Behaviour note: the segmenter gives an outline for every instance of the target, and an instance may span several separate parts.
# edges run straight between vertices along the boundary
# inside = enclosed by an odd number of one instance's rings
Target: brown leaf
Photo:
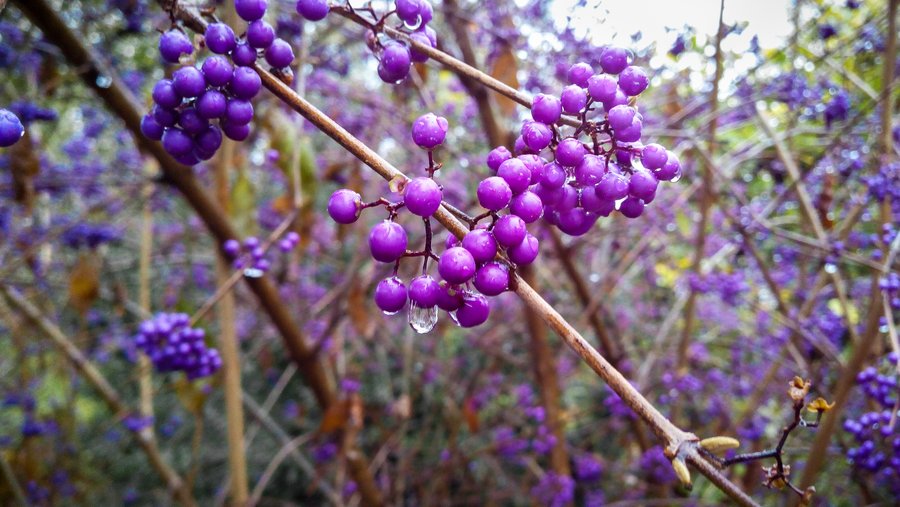
[[[370,306],[362,283],[358,279],[353,282],[349,288],[347,298],[347,306],[351,322],[358,333],[363,336],[368,337],[373,330],[374,322],[370,314]]]
[[[476,433],[479,431],[480,423],[477,410],[474,405],[474,401],[470,396],[464,400],[463,407],[463,415],[469,430],[472,433]]]
[[[14,187],[14,197],[17,202],[24,205],[30,210],[32,206],[35,194],[33,180],[40,170],[40,161],[32,143],[31,136],[26,128],[23,138],[8,148],[10,159],[10,167],[12,172]]]
[[[512,48],[509,44],[503,43],[491,66],[490,75],[504,83],[514,88],[518,88],[519,84],[517,77],[517,73],[518,67],[516,58]],[[516,107],[516,103],[507,97],[495,95],[498,107],[503,116],[509,116],[513,114]]]
[[[69,299],[71,303],[82,315],[85,314],[97,298],[99,294],[99,260],[93,255],[84,252],[80,257],[71,272],[69,278]]]
[[[318,429],[319,433],[331,433],[340,430],[344,428],[350,416],[350,399],[341,399],[331,404],[326,411]]]

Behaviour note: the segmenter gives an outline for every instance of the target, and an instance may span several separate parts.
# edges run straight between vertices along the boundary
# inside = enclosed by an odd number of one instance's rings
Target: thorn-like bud
[[[676,475],[682,484],[684,486],[688,489],[692,489],[692,483],[689,470],[684,460],[679,457],[675,457],[671,462]]]
[[[804,507],[811,505],[813,497],[816,492],[816,488],[813,486],[809,486],[804,492],[800,501],[800,505]]]
[[[809,391],[811,385],[809,381],[804,381],[800,376],[795,376],[790,383],[788,393],[791,398],[794,402],[801,402],[805,398]]]
[[[713,453],[720,453],[731,449],[735,449],[740,446],[740,442],[736,438],[721,436],[702,439],[698,444],[704,449]]]

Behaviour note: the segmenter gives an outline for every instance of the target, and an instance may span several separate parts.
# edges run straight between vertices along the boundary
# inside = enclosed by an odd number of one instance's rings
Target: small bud
[[[819,397],[807,405],[807,410],[811,412],[818,413],[826,412],[833,408],[836,402],[828,403],[823,397]]]
[[[392,178],[389,182],[389,187],[392,192],[397,193],[403,193],[405,189],[408,180],[404,175],[399,175]]]
[[[816,492],[815,486],[809,486],[804,492],[801,500],[800,505],[804,507],[811,505],[813,497]]]
[[[811,384],[798,376],[795,376],[789,385],[788,393],[792,400],[799,402],[805,398],[809,391]]]
[[[672,465],[677,477],[681,481],[682,485],[689,489],[692,487],[692,484],[689,470],[686,464],[682,458],[675,457],[672,461]]]
[[[701,440],[699,444],[701,447],[713,453],[718,453],[737,448],[740,446],[740,442],[736,439],[730,437],[718,436]]]

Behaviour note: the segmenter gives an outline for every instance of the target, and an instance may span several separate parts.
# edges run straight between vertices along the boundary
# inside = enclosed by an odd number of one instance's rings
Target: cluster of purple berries
[[[456,323],[463,327],[475,327],[485,322],[490,312],[487,296],[497,296],[509,288],[511,266],[495,259],[501,247],[508,247],[507,254],[513,263],[528,264],[537,256],[537,239],[527,233],[524,221],[512,215],[500,218],[489,226],[476,226],[473,222],[472,227],[460,243],[453,235],[448,237],[444,250],[439,257],[431,251],[430,217],[440,208],[443,196],[441,187],[430,177],[417,177],[405,183],[402,191],[404,201],[393,203],[383,200],[365,204],[358,193],[347,189],[336,190],[328,202],[329,215],[339,224],[355,223],[363,209],[384,203],[391,216],[372,228],[368,241],[371,254],[378,262],[395,263],[394,274],[377,284],[374,296],[376,304],[385,314],[395,314],[404,308],[409,300],[409,323],[417,332],[429,332],[437,322],[437,309],[447,311]],[[412,138],[418,146],[430,152],[443,143],[449,126],[444,118],[428,113],[417,119],[412,126]],[[422,252],[407,251],[408,237],[404,228],[394,220],[397,211],[404,208],[426,222],[426,245]],[[400,260],[405,257],[425,257],[422,274],[412,279],[407,286],[397,275]],[[437,261],[440,281],[427,273],[429,258]]]
[[[192,64],[185,65],[174,72],[171,79],[161,79],[153,88],[152,97],[155,104],[150,113],[143,118],[141,128],[144,135],[150,139],[161,140],[165,149],[182,164],[191,165],[211,158],[221,145],[224,136],[237,141],[244,141],[249,135],[254,112],[251,100],[261,90],[261,78],[253,67],[261,51],[266,62],[283,75],[290,75],[289,67],[294,59],[293,50],[288,42],[275,36],[275,29],[263,19],[266,12],[268,0],[235,0],[235,8],[239,16],[249,23],[244,37],[238,39],[231,27],[223,23],[208,24],[204,37],[205,46],[215,55],[207,57],[199,67]],[[178,64],[187,59],[195,50],[190,38],[178,29],[174,28],[162,34],[159,44],[159,50],[164,62]]]
[[[884,357],[882,373],[875,367],[868,367],[859,373],[857,381],[866,397],[881,409],[863,413],[857,419],[846,419],[843,425],[844,430],[852,435],[856,444],[847,451],[847,457],[852,466],[860,471],[873,476],[876,481],[889,485],[893,495],[900,499],[900,423],[896,420],[900,414],[895,413],[900,395],[900,383],[897,372],[898,355],[893,352]]]
[[[224,242],[222,247],[225,254],[232,260],[232,264],[235,269],[253,269],[261,274],[267,272],[271,266],[271,261],[266,258],[266,250],[257,237],[249,236],[242,243],[234,239],[230,239]],[[300,238],[296,232],[290,231],[281,239],[277,243],[279,250],[283,253],[287,253],[293,250],[298,245]]]
[[[160,313],[150,320],[142,322],[135,340],[136,346],[148,356],[157,370],[161,372],[183,371],[190,380],[210,376],[223,365],[218,350],[206,347],[204,330],[190,327],[190,319],[188,315],[180,313]]]
[[[24,134],[24,128],[22,123],[18,117],[12,112],[6,109],[0,109],[0,147],[9,147],[16,143]]]
[[[517,158],[504,147],[495,148],[488,156],[487,164],[509,186],[508,190],[492,177],[482,183],[498,189],[490,193],[498,197],[485,206],[491,209],[505,206],[506,195],[511,191],[513,199],[508,203],[512,212],[530,222],[542,217],[567,234],[577,236],[586,233],[600,216],[607,216],[615,210],[629,218],[637,218],[655,197],[659,181],[677,181],[682,174],[678,157],[658,144],[641,144],[642,115],[629,102],[629,98],[637,96],[647,88],[650,80],[641,68],[628,65],[628,54],[623,48],[608,47],[602,53],[600,63],[603,73],[596,74],[588,63],[577,63],[568,70],[569,84],[558,97],[541,93],[533,98],[532,120],[524,122],[515,146]],[[577,125],[571,135],[562,135],[564,114],[574,118]]]
[[[428,56],[413,49],[402,41],[390,40],[382,43],[375,32],[369,32],[366,43],[379,59],[378,75],[386,83],[398,83],[408,76],[413,62],[427,62]],[[433,18],[433,7],[428,0],[395,0],[395,9],[389,12],[374,25],[380,26],[386,17],[395,13],[402,23],[396,29],[408,32],[410,39],[433,48],[437,46],[437,34],[428,24]],[[329,10],[327,0],[297,0],[297,12],[309,21],[318,21],[326,17]]]

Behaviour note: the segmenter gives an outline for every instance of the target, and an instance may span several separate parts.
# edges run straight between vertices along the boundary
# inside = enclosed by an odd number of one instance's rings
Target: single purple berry
[[[591,96],[595,101],[599,101],[605,103],[612,100],[615,96],[618,89],[617,81],[614,77],[603,74],[592,76],[588,82],[588,90]]]
[[[582,160],[587,152],[582,142],[574,138],[566,138],[561,141],[557,147],[556,152],[556,160],[561,166],[572,167],[577,166]]]
[[[440,294],[441,289],[437,281],[429,275],[421,275],[411,280],[408,289],[408,297],[415,305],[421,308],[431,308],[437,304]]]
[[[631,143],[639,141],[641,137],[642,125],[641,119],[636,115],[632,121],[632,124],[628,127],[614,132],[617,141],[625,143]]]
[[[197,97],[203,93],[206,89],[206,82],[203,73],[198,69],[192,66],[185,66],[174,72],[172,80],[174,90],[180,97],[189,98]]]
[[[658,185],[658,181],[651,171],[647,170],[635,170],[632,174],[629,183],[629,194],[644,201],[652,200],[655,195]]]
[[[411,135],[413,140],[419,147],[430,150],[435,148],[443,143],[449,128],[449,124],[445,118],[436,115],[432,113],[427,113],[414,120],[411,130]]]
[[[546,94],[537,94],[532,101],[532,117],[535,121],[550,125],[556,123],[560,118],[562,110],[560,99],[554,96]]]
[[[635,66],[629,66],[622,71],[618,80],[618,84],[621,90],[628,96],[637,96],[646,89],[649,83],[649,79],[642,68]]]
[[[253,65],[257,58],[257,51],[244,42],[239,42],[232,53],[232,59],[235,65],[245,67]]]
[[[506,181],[502,178],[498,176],[491,176],[479,183],[476,193],[479,203],[486,209],[493,211],[498,211],[504,209],[509,203],[512,196],[512,191]]]
[[[619,210],[622,215],[628,218],[638,218],[642,213],[644,208],[644,204],[642,200],[636,197],[630,196],[621,203]]]
[[[457,311],[455,315],[457,323],[462,327],[467,328],[475,327],[484,323],[489,316],[490,308],[488,301],[482,294],[467,294],[463,296],[463,303]]]
[[[408,25],[413,26],[417,25],[419,21],[420,12],[422,8],[421,0],[395,0],[395,7],[397,16]]]
[[[267,10],[268,0],[235,0],[234,2],[235,10],[240,17],[246,21],[250,22],[258,20],[264,16]]]
[[[209,122],[200,116],[195,107],[188,107],[181,111],[179,116],[178,125],[187,133],[191,135],[199,134],[209,126]]]
[[[378,261],[387,263],[394,262],[402,256],[406,251],[408,241],[406,232],[402,226],[393,221],[385,220],[372,229],[369,236],[369,244],[371,253],[374,259]]]
[[[441,205],[442,197],[442,192],[440,187],[433,179],[425,177],[417,177],[407,183],[404,192],[404,203],[408,210],[414,214],[423,217],[429,217],[435,213]]]
[[[583,209],[588,212],[594,213],[601,216],[608,216],[611,212],[615,210],[615,201],[613,200],[601,198],[598,193],[596,187],[588,187],[582,189],[580,195],[580,202]]]
[[[227,256],[233,258],[237,256],[240,252],[240,244],[237,240],[233,239],[229,239],[224,242],[222,247]]]
[[[628,128],[632,123],[636,113],[635,109],[626,105],[619,105],[610,109],[607,115],[607,119],[610,126],[614,131]]]
[[[440,290],[436,304],[441,309],[448,312],[453,312],[460,308],[463,304],[463,298],[461,293],[445,281],[441,281],[439,284]]]
[[[174,156],[187,154],[191,152],[193,148],[193,141],[190,136],[180,129],[176,128],[166,128],[162,138],[163,146],[167,152]]]
[[[540,244],[537,238],[528,233],[522,241],[518,245],[511,247],[506,250],[506,254],[517,266],[524,266],[533,262],[537,257],[540,250]]]
[[[596,188],[598,196],[602,199],[609,200],[618,200],[627,196],[629,188],[629,180],[623,175],[609,170],[603,177]]]
[[[208,125],[205,129],[196,135],[194,140],[197,149],[207,154],[214,154],[218,149],[220,147],[223,140],[223,135],[219,127],[212,125]]]
[[[261,79],[255,70],[249,67],[238,67],[234,72],[229,89],[235,97],[248,100],[252,98],[258,93],[261,88]]]
[[[667,152],[667,160],[663,167],[655,171],[655,176],[661,181],[672,181],[680,177],[681,171],[681,166],[678,158],[673,152]]]
[[[426,27],[421,31],[417,31],[410,34],[410,39],[414,41],[422,44],[428,47],[435,48],[437,43],[436,40],[436,34],[431,27]],[[417,50],[413,47],[410,47],[410,54],[413,62],[422,63],[428,60],[429,56]]]
[[[583,186],[593,186],[598,184],[606,171],[606,164],[603,158],[592,154],[587,154],[576,167],[574,173],[576,181]]]
[[[585,107],[587,103],[587,92],[583,87],[573,84],[564,88],[560,98],[563,111],[570,114],[579,114]]]
[[[609,74],[618,74],[624,70],[628,64],[628,56],[627,51],[623,48],[610,46],[605,48],[601,54],[600,60],[600,64],[603,71]]]
[[[474,229],[466,234],[462,241],[462,247],[469,251],[477,264],[481,264],[493,260],[497,252],[497,243],[490,231],[483,229]]]
[[[463,247],[453,247],[442,253],[439,259],[438,266],[439,273],[444,279],[453,284],[461,284],[466,282],[471,279],[475,272],[476,267],[474,259],[471,253]]]
[[[571,66],[568,71],[567,74],[568,81],[574,85],[584,88],[588,87],[588,81],[593,74],[593,70],[590,65],[584,62],[580,62]]]
[[[274,68],[279,69],[289,67],[294,59],[294,54],[291,45],[286,41],[280,38],[275,40],[271,44],[265,51],[265,60]]]
[[[249,136],[250,132],[250,128],[249,124],[237,125],[222,122],[221,128],[226,137],[235,141],[245,141]]]
[[[543,204],[541,199],[536,193],[529,191],[525,191],[513,198],[510,204],[510,212],[515,215],[520,217],[525,223],[532,223],[538,220],[543,215]]]
[[[178,63],[182,54],[191,54],[194,48],[188,36],[179,30],[172,29],[166,32],[161,35],[159,43],[159,50],[163,60],[169,63]]]
[[[581,208],[574,208],[564,212],[560,212],[557,227],[563,232],[571,236],[580,236],[589,231],[597,219],[597,215],[588,212]]]
[[[407,291],[405,285],[398,277],[394,276],[382,280],[377,285],[375,290],[374,297],[377,306],[386,314],[391,315],[398,312],[405,306],[407,298]]]
[[[162,79],[154,85],[151,95],[154,103],[165,109],[173,109],[182,103],[182,97],[176,92],[172,81],[168,79]]]
[[[390,41],[384,45],[378,69],[379,76],[385,83],[396,83],[403,79],[408,75],[411,65],[411,56],[409,50],[406,45],[396,41]]]
[[[496,240],[499,244],[505,247],[512,247],[518,245],[524,238],[527,233],[526,223],[521,218],[516,215],[505,215],[499,218],[493,227],[493,233]]]
[[[5,147],[9,146],[19,139],[24,131],[24,129],[20,130],[21,133],[16,134],[17,131],[13,129],[5,118],[5,114],[9,112],[5,110],[0,110],[0,146]],[[164,131],[164,127],[158,123],[152,115],[148,114],[141,119],[141,130],[143,135],[148,138],[157,141],[161,140]]]
[[[567,175],[565,169],[556,162],[547,163],[544,167],[542,176],[540,180],[540,184],[547,189],[554,189],[562,187],[566,183]]]
[[[327,205],[327,209],[330,216],[335,222],[342,224],[349,224],[354,222],[359,218],[362,207],[362,202],[361,197],[357,192],[347,189],[339,189],[332,194]]]
[[[205,42],[207,47],[213,52],[219,54],[226,54],[232,51],[236,46],[236,39],[233,30],[226,24],[219,22],[208,24],[205,34]]]
[[[301,16],[310,21],[319,21],[325,18],[329,12],[329,8],[327,0],[298,0],[296,4],[296,10]]]
[[[490,169],[496,172],[502,163],[512,158],[513,156],[507,148],[503,146],[500,146],[490,151],[487,158],[487,164]]]
[[[216,90],[208,90],[199,97],[196,103],[197,110],[200,116],[206,119],[220,118],[225,114],[227,105],[227,100],[224,94]]]
[[[516,157],[524,163],[531,173],[530,185],[533,185],[538,183],[543,175],[544,166],[548,162],[539,156],[534,154],[526,154]]]
[[[658,169],[664,166],[668,158],[667,150],[661,145],[653,143],[647,145],[642,149],[641,156],[642,165],[646,168],[652,170]]]
[[[498,170],[497,175],[505,180],[514,195],[518,194],[526,190],[530,184],[531,180],[531,172],[520,159],[515,158],[506,161],[501,164]]]
[[[266,49],[275,41],[275,30],[269,23],[261,19],[257,19],[249,24],[246,33],[246,40],[250,47],[258,49]]]
[[[244,125],[249,123],[253,118],[254,109],[252,104],[249,100],[237,99],[232,99],[227,101],[226,109],[224,118],[227,123],[234,125]]]
[[[502,293],[508,289],[509,281],[509,271],[506,265],[496,262],[489,262],[478,269],[475,275],[474,284],[475,288],[484,295],[491,296],[496,296]]]
[[[521,133],[523,140],[528,147],[535,152],[539,152],[545,148],[550,144],[552,137],[552,132],[546,124],[532,121],[533,122],[526,122],[521,129]]]

